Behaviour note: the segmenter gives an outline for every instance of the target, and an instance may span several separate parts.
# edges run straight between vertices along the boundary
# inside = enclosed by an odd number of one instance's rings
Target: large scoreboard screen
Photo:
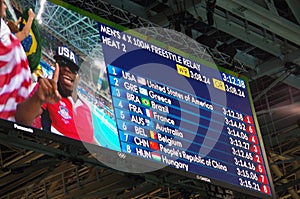
[[[148,35],[146,29],[129,30],[119,25],[60,1],[52,1],[60,5],[54,5],[82,16],[82,22],[86,19],[93,21],[98,32],[96,41],[100,41],[92,53],[84,55],[79,73],[81,77],[76,93],[90,107],[93,126],[94,140],[91,144],[134,157],[145,163],[160,165],[159,168],[167,167],[188,174],[196,179],[209,183],[215,184],[262,198],[273,198],[274,194],[271,181],[270,173],[254,108],[247,78],[241,75],[217,66],[213,63],[190,54],[177,47],[164,43],[164,40],[172,40],[168,34],[155,30],[163,39],[159,40]],[[79,137],[84,137],[85,129],[81,129]],[[181,34],[173,31],[174,35]],[[187,41],[192,39],[185,37]]]
[[[222,69],[204,61],[198,60],[193,60],[143,39],[99,22],[99,29],[109,82],[120,143],[122,153],[128,153],[196,174],[205,181],[217,180],[234,185],[239,188],[243,187],[254,193],[259,193],[264,196],[272,196],[266,161],[259,131],[252,103],[247,79],[227,70]]]

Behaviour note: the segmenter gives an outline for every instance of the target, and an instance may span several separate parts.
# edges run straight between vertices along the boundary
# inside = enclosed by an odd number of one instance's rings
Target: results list
[[[99,23],[99,29],[103,46],[103,50],[107,65],[108,76],[122,151],[140,157],[195,174],[197,179],[209,182],[216,180],[245,188],[265,194],[271,195],[269,180],[267,176],[265,165],[252,114],[245,81],[232,75],[205,66],[128,34]],[[130,64],[135,63],[142,59],[141,64],[155,60],[176,70],[178,75],[187,79],[193,88],[201,91],[196,94],[160,81],[132,72]],[[216,92],[218,96],[223,94],[227,100],[228,104],[222,104],[210,99],[207,93],[211,91]],[[128,56],[123,59],[124,55]],[[172,78],[171,74],[168,78]]]
[[[263,163],[260,146],[258,140],[252,116],[228,108],[211,102],[188,93],[137,75],[115,66],[108,65],[108,73],[112,94],[122,151],[128,153],[193,173],[225,181],[267,194],[271,194],[268,180]],[[217,142],[208,154],[203,154],[199,153],[199,148],[210,147],[205,145],[204,139],[209,139],[205,133],[208,129],[207,122],[214,122],[215,127],[219,126],[223,129]],[[191,109],[185,110],[178,106],[177,100],[188,104],[196,109],[201,109],[200,115],[196,115]],[[185,112],[193,117],[198,117],[205,122],[199,123],[195,122],[182,117],[181,112]],[[220,121],[210,121],[209,112],[214,112],[224,119]],[[212,79],[214,81],[222,82],[226,93],[226,87],[224,82],[231,83],[225,77],[226,73],[222,73],[223,80]],[[183,126],[196,126],[198,130],[193,132],[187,128],[182,128],[182,122],[187,123]],[[214,84],[215,89],[220,89],[219,84]],[[238,95],[231,90],[227,93]],[[222,111],[216,113],[216,110]],[[209,178],[203,178],[209,181]],[[230,87],[235,88],[231,84]]]

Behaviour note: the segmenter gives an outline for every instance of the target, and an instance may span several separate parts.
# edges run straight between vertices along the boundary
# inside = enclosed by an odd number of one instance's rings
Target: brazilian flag
[[[41,55],[42,57],[41,46],[42,45],[41,40],[40,33],[39,33],[37,21],[34,19],[32,23],[32,24],[29,35],[24,39],[21,43],[26,53],[30,67],[32,73],[37,68],[40,63]],[[23,12],[22,18],[23,20],[20,25],[20,30],[22,30],[26,23],[28,19],[28,10],[30,9],[25,9]]]

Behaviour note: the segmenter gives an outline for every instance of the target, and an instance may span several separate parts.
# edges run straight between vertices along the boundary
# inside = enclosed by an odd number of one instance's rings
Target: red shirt
[[[91,143],[94,139],[94,131],[92,121],[92,116],[89,107],[83,101],[78,99],[75,104],[71,96],[67,98],[62,98],[59,102],[54,104],[46,103],[41,107],[45,110],[48,109],[50,118],[52,120],[51,127],[51,132],[59,134],[75,139],[80,140]]]

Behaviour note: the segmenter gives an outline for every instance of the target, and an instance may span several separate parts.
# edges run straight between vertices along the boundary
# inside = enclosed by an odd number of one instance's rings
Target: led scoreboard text
[[[206,169],[213,168],[221,171],[223,175],[228,175],[228,179],[236,178],[241,186],[242,186],[269,194],[270,190],[264,168],[256,133],[253,124],[253,120],[251,116],[245,115],[236,111],[222,107],[225,120],[226,129],[223,133],[224,138],[220,138],[219,146],[215,148],[219,156],[215,157],[201,157],[197,152],[186,150],[186,145],[198,145],[191,140],[186,139],[185,135],[193,132],[187,132],[183,129],[178,129],[178,120],[176,115],[169,114],[171,109],[174,114],[177,108],[172,106],[173,97],[169,95],[156,94],[157,90],[153,89],[153,81],[142,78],[139,84],[137,79],[141,79],[141,77],[134,75],[119,68],[109,65],[108,68],[114,104],[119,131],[120,138],[123,152],[131,153],[142,157],[167,164],[188,171],[198,173],[198,168],[191,165],[193,164],[206,167]],[[231,152],[228,154],[220,152],[226,148],[230,148]],[[233,173],[223,173],[228,171]],[[164,116],[165,112],[169,115]]]
[[[198,178],[208,182],[212,180],[218,180],[267,195],[272,194],[258,137],[245,80],[235,76],[187,59],[176,54],[163,49],[157,51],[159,47],[100,23],[99,28],[107,70],[120,142],[122,152],[134,155],[189,172],[197,174]],[[150,66],[143,68],[143,72],[161,64],[174,70],[177,74],[166,73],[164,78],[176,81],[176,75],[191,85],[193,92],[174,86],[171,81],[164,82],[152,75],[133,69],[145,63],[149,62]],[[211,98],[224,95],[226,103],[216,102]],[[154,73],[162,73],[158,70],[153,69]]]

